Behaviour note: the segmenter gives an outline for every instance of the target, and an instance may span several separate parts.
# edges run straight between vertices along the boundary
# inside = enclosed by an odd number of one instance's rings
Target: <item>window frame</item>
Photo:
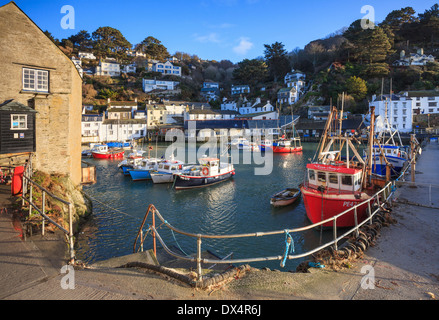
[[[22,70],[22,90],[27,92],[50,93],[50,74],[49,70],[39,69],[35,68],[23,67]],[[26,71],[31,71],[33,76],[29,73],[29,80],[27,85],[25,80]],[[40,75],[42,77],[41,82],[40,86],[39,79]],[[33,86],[29,86],[31,82],[33,82]],[[38,87],[42,87],[41,89]]]
[[[11,125],[10,130],[28,130],[27,119],[28,121],[27,116],[29,115],[25,114],[11,114]],[[25,126],[24,128],[21,127],[14,127],[14,121],[14,116],[20,117],[24,117],[24,120],[22,120],[15,121],[16,123],[17,121],[18,125],[19,126],[19,124],[24,122]]]

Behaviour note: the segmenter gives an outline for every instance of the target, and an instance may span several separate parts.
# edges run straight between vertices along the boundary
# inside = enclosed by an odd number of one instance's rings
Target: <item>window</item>
[[[319,172],[318,175],[318,181],[321,182],[326,182],[326,174],[322,172]]]
[[[352,176],[348,175],[343,175],[341,178],[341,182],[344,186],[345,185],[351,186],[352,184]]]
[[[338,186],[338,175],[336,174],[331,174],[333,173],[329,174],[329,182],[332,184],[337,184]]]
[[[23,129],[27,129],[27,115],[22,115],[12,114],[11,117],[11,129],[21,130]]]
[[[49,72],[45,70],[39,70],[35,69],[23,68],[23,90],[35,91],[40,92],[49,92]]]
[[[314,170],[309,170],[309,180],[315,180],[315,174]]]

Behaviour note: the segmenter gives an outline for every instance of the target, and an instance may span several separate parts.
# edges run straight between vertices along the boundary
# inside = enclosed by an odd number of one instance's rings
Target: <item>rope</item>
[[[285,232],[285,245],[286,245],[284,257],[280,265],[282,267],[284,267],[289,251],[290,253],[295,251],[294,245],[294,241],[292,237],[286,229]]]

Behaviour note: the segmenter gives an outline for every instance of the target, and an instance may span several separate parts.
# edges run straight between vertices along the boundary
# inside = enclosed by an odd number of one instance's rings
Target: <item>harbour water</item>
[[[86,160],[97,167],[97,184],[84,187],[84,191],[93,198],[93,215],[84,233],[80,236],[76,250],[77,258],[87,263],[91,263],[132,253],[134,240],[149,204],[153,204],[170,224],[181,230],[192,233],[223,235],[273,231],[296,228],[309,224],[302,199],[287,207],[275,208],[270,205],[270,196],[287,187],[296,187],[303,181],[306,163],[314,156],[318,143],[303,143],[303,152],[290,154],[273,154],[273,169],[269,175],[255,175],[254,169],[261,165],[239,163],[235,164],[236,174],[231,180],[200,189],[178,190],[173,189],[171,184],[153,184],[151,180],[145,181],[132,181],[130,176],[124,176],[117,166],[121,160]],[[272,236],[229,239],[203,239],[202,250],[209,250],[223,258],[232,253],[232,258],[237,259],[264,257],[282,255],[285,251],[285,234]],[[163,226],[158,231],[168,247],[175,247],[185,254],[195,254],[197,249],[196,239],[173,232]],[[294,255],[313,249],[320,244],[322,234],[317,230],[312,230],[293,235]],[[287,260],[284,268],[279,268],[280,261],[269,261],[250,263],[255,267],[266,267],[274,269],[293,270],[303,260]],[[160,144],[153,147],[159,157],[164,155],[168,144]],[[145,244],[146,249],[153,247],[150,235]],[[333,233],[326,231],[323,235],[323,241]]]

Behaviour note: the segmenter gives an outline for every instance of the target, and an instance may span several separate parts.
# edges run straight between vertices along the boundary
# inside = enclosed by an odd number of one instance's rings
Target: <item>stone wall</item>
[[[33,161],[35,169],[51,174],[56,173],[67,175],[75,184],[79,184],[81,180],[81,119],[82,97],[82,79],[73,63],[42,31],[15,3],[12,2],[0,7],[0,103],[12,99],[34,108],[38,112],[36,116],[36,150]],[[49,93],[42,93],[23,91],[23,67],[49,71]]]

